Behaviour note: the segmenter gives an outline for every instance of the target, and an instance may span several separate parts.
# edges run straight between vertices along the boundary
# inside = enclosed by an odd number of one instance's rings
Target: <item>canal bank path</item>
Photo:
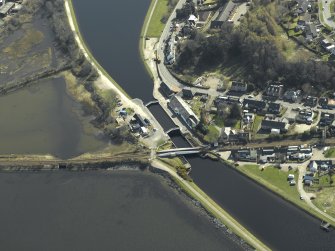
[[[235,220],[226,212],[213,201],[206,197],[204,192],[200,191],[200,188],[193,186],[187,181],[182,178],[177,174],[175,170],[173,170],[158,160],[155,160],[151,163],[153,167],[166,172],[181,184],[183,189],[190,195],[195,199],[201,203],[203,207],[204,207],[209,211],[237,235],[248,243],[256,249],[260,251],[272,250],[264,244],[253,235]]]

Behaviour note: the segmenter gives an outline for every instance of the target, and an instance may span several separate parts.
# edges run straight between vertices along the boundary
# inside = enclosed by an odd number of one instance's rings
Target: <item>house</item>
[[[328,99],[327,104],[327,108],[330,109],[335,109],[335,100],[333,99]]]
[[[166,83],[162,82],[161,83],[159,89],[159,90],[162,94],[168,98],[172,95],[174,94],[173,90],[171,90],[169,86]]]
[[[16,3],[10,2],[8,2],[4,4],[0,7],[0,17],[4,17],[14,8],[15,4]]]
[[[212,21],[211,22],[210,28],[214,29],[221,28],[222,24],[227,21],[230,15],[231,14],[235,7],[235,3],[232,1],[228,1],[228,2],[226,5],[226,6],[220,8],[219,13],[216,19]]]
[[[230,90],[236,92],[246,92],[247,90],[247,85],[248,84],[237,81],[232,81],[232,84]]]
[[[307,24],[304,31],[306,40],[310,42],[310,41],[314,41],[312,40],[317,37],[318,34],[317,33],[316,26],[313,24]]]
[[[302,110],[297,114],[296,119],[297,122],[304,123],[308,125],[311,125],[313,121],[313,116],[314,114],[312,110],[308,110],[304,109],[305,110]]]
[[[315,173],[318,171],[318,163],[317,165],[316,161],[311,161],[308,166],[308,167],[310,171],[310,172]]]
[[[182,97],[185,99],[192,99],[194,96],[192,89],[190,87],[186,87],[182,89]]]
[[[284,122],[271,120],[263,120],[261,123],[261,129],[265,131],[270,131],[274,129],[280,130],[280,133],[284,133],[287,132],[288,128],[288,124]]]
[[[281,105],[278,103],[276,103],[272,102],[268,104],[268,112],[274,114],[279,114],[281,109]]]
[[[255,116],[253,113],[244,113],[243,117],[243,121],[245,124],[249,124],[253,123]]]
[[[172,111],[184,121],[188,127],[192,129],[194,128],[198,125],[200,121],[199,119],[188,105],[180,96],[176,95],[172,96],[168,105]]]
[[[191,14],[188,19],[188,21],[190,24],[195,26],[198,21],[198,19],[195,15]]]
[[[234,143],[241,142],[245,143],[249,141],[251,136],[249,132],[239,131],[232,129],[230,128],[232,127],[225,127],[221,129],[220,142],[223,143]]]
[[[299,91],[289,90],[285,92],[283,98],[286,101],[292,102],[296,102],[298,98],[299,94],[299,92],[297,92]]]
[[[243,108],[249,110],[257,112],[264,112],[265,106],[266,108],[266,103],[264,101],[260,101],[251,99],[244,99],[243,102]]]
[[[309,8],[310,10],[311,6],[308,1],[309,0],[296,0],[297,7],[296,12],[295,10],[296,15],[301,15],[305,14],[308,10]]]
[[[309,96],[307,96],[304,104],[306,106],[315,107],[317,105],[317,101],[318,101],[317,97]]]
[[[268,85],[265,91],[266,96],[275,97],[279,98],[280,97],[282,96],[283,92],[283,87],[284,89],[283,85],[277,84],[271,84],[269,85]]]
[[[319,126],[324,127],[324,126],[328,126],[332,125],[333,122],[335,118],[335,115],[330,113],[326,113],[322,112],[321,115],[321,117],[319,122]]]
[[[242,149],[240,150],[235,150],[231,153],[234,160],[245,161],[255,162],[257,159],[257,150],[247,149]]]
[[[141,126],[139,127],[147,127],[148,125],[146,121],[145,122],[145,118],[144,120],[141,115],[136,113],[133,117],[133,118],[136,122],[137,123]]]
[[[315,173],[316,172],[320,170],[323,171],[328,171],[330,169],[334,168],[334,166],[332,160],[313,160],[315,161],[311,161],[308,166],[311,172]]]

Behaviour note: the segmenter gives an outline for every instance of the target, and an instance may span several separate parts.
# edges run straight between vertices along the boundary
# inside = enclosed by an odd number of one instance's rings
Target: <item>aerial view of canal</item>
[[[198,185],[243,225],[274,250],[334,250],[335,244],[335,232],[328,233],[322,232],[319,228],[320,221],[308,215],[303,211],[288,203],[237,172],[237,171],[220,163],[195,157],[189,160],[192,166],[192,171],[191,175]],[[93,5],[91,0],[73,0],[77,17],[82,34],[94,56],[116,81],[133,97],[141,98],[145,101],[152,99],[152,89],[153,85],[140,59],[139,52],[139,36],[145,14],[149,5],[150,0],[132,0],[116,1],[96,0]],[[166,116],[165,112],[161,112],[160,117]],[[180,142],[180,137],[176,142]]]

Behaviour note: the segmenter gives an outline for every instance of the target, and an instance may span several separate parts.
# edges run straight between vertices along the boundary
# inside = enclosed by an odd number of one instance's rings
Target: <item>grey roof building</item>
[[[198,117],[196,115],[188,105],[180,96],[176,95],[175,95],[173,96],[172,96],[168,105],[169,105],[170,109],[172,109],[174,113],[180,117],[191,129],[195,128],[199,123],[200,121]]]

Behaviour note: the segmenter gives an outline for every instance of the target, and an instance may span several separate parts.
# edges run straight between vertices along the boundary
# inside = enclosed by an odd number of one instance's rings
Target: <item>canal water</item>
[[[81,106],[73,100],[66,92],[66,85],[63,78],[44,80],[30,87],[25,88],[4,96],[0,97],[0,154],[51,154],[61,158],[69,158],[90,151],[95,151],[107,146],[107,142],[99,137],[98,131],[89,122],[89,118],[82,116]]]
[[[117,1],[99,0],[73,0],[76,15],[80,28],[80,30],[90,50],[99,63],[128,94],[133,98],[141,98],[144,103],[153,100],[152,89],[153,91],[153,82],[147,73],[140,56],[139,51],[139,42],[141,29],[143,25],[145,15],[149,7],[151,0],[121,0]]]
[[[42,172],[0,173],[0,233],[0,242],[1,250],[24,250],[28,251],[43,250],[55,251],[90,250],[137,250],[141,251],[154,250],[168,251],[173,250],[216,251],[229,251],[242,250],[239,246],[219,230],[215,228],[208,217],[188,199],[174,189],[170,188],[166,180],[149,172],[133,171],[94,171],[78,172],[56,171],[54,172]]]
[[[334,250],[335,244],[335,232],[325,233],[319,229],[320,222],[299,209],[279,198],[264,188],[243,176],[231,168],[225,166],[221,163],[199,158],[189,158],[192,168],[191,174],[196,183],[218,203],[230,213],[247,228],[274,250]],[[146,101],[151,99],[152,83],[139,58],[138,45],[138,38],[145,14],[150,1],[146,0],[141,1],[135,0],[116,1],[96,0],[93,5],[91,0],[73,0],[81,31],[88,45],[97,59],[116,81],[133,97],[141,98]],[[162,113],[155,117],[160,121],[166,114]]]

